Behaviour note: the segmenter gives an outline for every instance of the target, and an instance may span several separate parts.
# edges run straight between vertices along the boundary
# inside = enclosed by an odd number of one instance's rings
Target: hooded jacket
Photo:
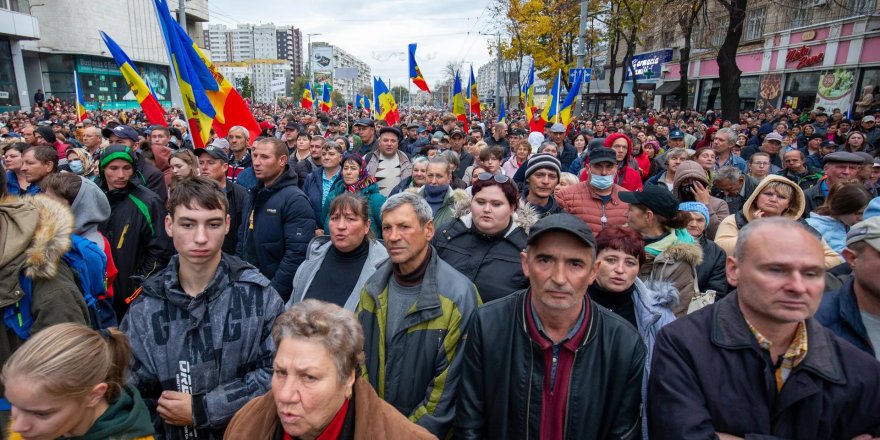
[[[758,185],[752,194],[743,205],[742,210],[727,217],[720,223],[714,242],[725,251],[727,255],[733,255],[734,250],[740,229],[753,219],[753,212],[757,210],[756,199],[771,182],[782,182],[792,188],[793,194],[786,217],[799,222],[809,227],[810,226],[800,219],[804,211],[805,195],[799,186],[785,177],[774,175],[768,175]],[[822,238],[822,244],[825,257],[825,268],[830,269],[843,263],[842,257],[829,247],[827,242]],[[820,239],[821,235],[814,229],[810,228]]]
[[[618,169],[615,181],[616,184],[624,188],[628,191],[639,191],[643,188],[642,177],[638,170],[634,169],[630,164],[632,160],[632,141],[628,136],[618,133],[614,133],[605,138],[603,146],[609,149],[616,140],[622,138],[626,140],[627,144],[627,152],[622,161],[618,163]],[[589,177],[589,167],[585,166],[580,175],[580,181],[586,181]]]
[[[831,216],[820,215],[815,212],[811,212],[805,222],[815,229],[836,253],[841,254],[846,245],[847,226],[839,220]]]
[[[685,179],[696,179],[700,181],[708,191],[710,188],[710,182],[707,174],[700,164],[694,161],[689,160],[681,163],[677,168],[675,177],[673,181],[673,188],[672,192],[680,201],[684,201],[680,190],[682,183]],[[710,218],[705,231],[706,236],[710,239],[714,239],[719,223],[730,214],[727,203],[723,200],[710,195],[707,206],[710,214]]]
[[[530,228],[537,221],[537,217],[529,205],[521,205],[512,216],[509,226],[501,233],[490,237],[478,231],[473,224],[469,199],[459,201],[455,215],[456,219],[442,228],[436,230],[432,242],[440,257],[474,283],[484,303],[503,297],[528,286],[528,281],[523,272],[519,254],[526,248],[526,239]]]
[[[294,304],[304,301],[310,286],[329,250],[332,245],[329,235],[317,236],[310,242],[308,255],[297,271],[293,281],[293,290],[290,300],[286,303],[286,308],[291,308]],[[381,243],[375,240],[370,240],[369,245],[368,255],[354,288],[345,304],[344,308],[353,312],[357,307],[361,290],[380,264],[384,262],[388,257],[387,251]]]
[[[136,165],[137,172],[132,179],[142,186],[154,193],[159,197],[162,207],[167,202],[168,192],[167,186],[164,175],[158,168],[142,157],[141,153],[138,150],[137,155]]]
[[[314,212],[306,196],[297,186],[297,178],[294,170],[287,166],[284,171],[270,187],[261,182],[255,188],[250,190],[243,211],[240,239],[237,252],[240,257],[258,268],[261,273],[271,280],[273,287],[286,302],[290,297],[293,278],[300,264],[305,260],[309,241],[313,238],[317,227]]]
[[[579,218],[587,224],[595,236],[607,226],[621,226],[625,224],[629,204],[620,200],[619,193],[627,190],[619,185],[613,185],[610,201],[604,202],[587,180],[561,189],[556,195],[557,202],[563,210]]]
[[[271,336],[272,324],[283,309],[283,303],[266,278],[250,265],[235,257],[224,254],[213,278],[203,293],[193,298],[183,291],[178,276],[178,256],[174,257],[163,270],[147,279],[143,285],[143,293],[133,302],[120,327],[129,339],[132,347],[132,363],[129,383],[140,390],[149,409],[159,438],[187,439],[186,429],[165,424],[156,412],[158,399],[164,389],[192,394],[193,418],[197,437],[201,439],[219,439],[232,416],[249,400],[265,393],[270,385],[274,347]]]
[[[30,329],[31,335],[51,325],[68,322],[89,325],[89,314],[78,287],[72,270],[62,260],[62,256],[70,249],[74,218],[68,207],[63,203],[42,195],[23,198],[10,196],[0,199],[0,309],[15,305],[23,296],[19,275],[23,274],[32,280],[31,315],[34,321]],[[24,342],[16,333],[0,323],[0,364],[4,364],[9,358]],[[0,384],[0,397],[6,391]]]
[[[468,324],[474,311],[481,303],[473,283],[440,258],[435,250],[431,255],[415,303],[406,315],[396,333],[392,335],[385,335],[388,312],[388,288],[392,275],[392,263],[387,259],[369,279],[362,292],[356,314],[364,330],[366,359],[361,368],[361,374],[373,387],[379,396],[413,421],[439,437],[444,437],[452,426],[461,366],[461,352],[466,339]]]
[[[380,193],[378,184],[373,183],[363,189],[357,190],[357,194],[367,199],[369,208],[370,228],[373,233],[377,238],[381,239],[381,208],[387,198]],[[329,221],[331,204],[336,197],[346,191],[346,186],[340,173],[333,182],[326,198],[323,204],[320,218],[321,224],[325,231],[329,231]]]
[[[113,283],[114,295],[113,305],[120,320],[129,306],[126,301],[137,289],[138,283],[133,280],[132,276],[148,276],[163,268],[174,251],[172,243],[165,230],[164,223],[166,212],[163,204],[153,192],[130,181],[124,189],[106,191],[112,214],[98,229],[107,238],[111,245],[113,260],[119,274]]]
[[[120,395],[98,419],[86,434],[68,439],[73,440],[98,440],[115,439],[150,440],[154,439],[154,429],[150,418],[150,414],[138,390],[130,385],[125,385]]]
[[[80,177],[82,183],[80,189],[71,206],[75,219],[74,233],[83,237],[95,243],[100,249],[104,249],[104,240],[98,230],[99,226],[109,218],[111,214],[111,209],[107,197],[98,185],[88,178]]]
[[[667,282],[673,284],[679,293],[679,300],[677,305],[672,308],[676,317],[684,316],[692,299],[698,290],[696,268],[702,261],[702,249],[685,230],[671,230],[665,238],[646,246],[646,262],[640,266],[639,277],[647,283]]]
[[[545,367],[545,351],[529,334],[526,314],[530,313],[529,290],[521,290],[484,306],[475,313],[468,331],[468,341],[464,348],[461,382],[456,410],[455,429],[457,439],[539,439],[545,378],[549,373]],[[586,439],[634,439],[640,436],[641,393],[645,366],[646,348],[633,326],[623,318],[587,299],[584,306],[589,308],[588,318],[581,325],[587,328],[583,342],[576,349],[568,389],[563,440]]]
[[[338,440],[375,440],[398,439],[427,440],[436,439],[436,437],[410,421],[393,407],[379,398],[368,382],[357,377],[353,387],[353,394],[342,431]],[[243,407],[235,416],[230,423],[224,438],[231,440],[243,439],[254,440],[283,440],[284,432],[279,420],[272,390],[253,400]]]

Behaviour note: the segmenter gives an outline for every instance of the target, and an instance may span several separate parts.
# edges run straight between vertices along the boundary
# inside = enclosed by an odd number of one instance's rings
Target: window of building
[[[744,37],[744,41],[758,40],[762,37],[764,29],[764,20],[766,7],[761,7],[748,10],[746,17],[746,29]]]
[[[864,15],[871,11],[873,7],[874,0],[847,0],[844,5],[845,13],[849,16]]]
[[[814,7],[806,6],[795,6],[791,12],[791,27],[796,28],[808,25],[812,22],[813,17],[813,13]]]
[[[711,46],[714,48],[720,47],[723,43],[727,33],[727,29],[729,21],[729,17],[716,22],[712,33]]]

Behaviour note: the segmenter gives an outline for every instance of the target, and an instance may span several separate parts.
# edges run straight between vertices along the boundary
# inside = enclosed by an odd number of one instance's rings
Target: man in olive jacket
[[[538,221],[530,232],[526,252],[521,255],[523,270],[530,280],[530,288],[489,303],[475,313],[464,350],[461,383],[456,411],[455,434],[458,439],[510,439],[514,438],[545,439],[633,439],[641,436],[640,422],[642,381],[646,349],[635,328],[623,318],[593,303],[586,295],[587,289],[595,277],[595,241],[589,227],[581,220],[567,213],[549,215]]]

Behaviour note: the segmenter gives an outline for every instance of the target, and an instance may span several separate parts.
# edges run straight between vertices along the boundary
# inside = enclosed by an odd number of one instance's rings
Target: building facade
[[[39,87],[28,88],[27,78],[22,47],[24,41],[40,39],[40,31],[39,22],[37,18],[29,14],[30,5],[26,2],[14,0],[0,0],[0,111],[17,110],[22,108],[27,110],[31,108],[33,95]]]
[[[243,79],[247,77],[253,87],[254,94],[253,98],[254,102],[263,103],[273,103],[277,98],[289,95],[291,85],[292,69],[286,60],[268,59],[259,59],[245,62],[219,62],[215,63],[220,73],[229,80],[232,85],[242,91]],[[277,87],[279,83],[284,84],[282,88]]]
[[[282,60],[286,62],[292,77],[301,76],[303,71],[302,44],[302,36],[300,30],[292,26],[278,26],[271,23],[258,25],[241,24],[233,29],[221,24],[211,24],[204,32],[206,47],[211,52],[212,60],[216,62],[237,63],[251,63],[255,60]]]

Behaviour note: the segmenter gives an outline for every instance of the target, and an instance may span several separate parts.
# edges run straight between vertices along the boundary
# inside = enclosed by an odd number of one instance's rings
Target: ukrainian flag
[[[542,113],[542,118],[545,122],[549,122],[553,118],[558,119],[561,82],[561,70],[557,73],[557,77],[552,87],[550,95]]]
[[[567,127],[571,120],[575,99],[578,97],[581,87],[583,75],[579,75],[570,89],[569,92],[564,101],[559,112],[559,118],[561,123]]]

